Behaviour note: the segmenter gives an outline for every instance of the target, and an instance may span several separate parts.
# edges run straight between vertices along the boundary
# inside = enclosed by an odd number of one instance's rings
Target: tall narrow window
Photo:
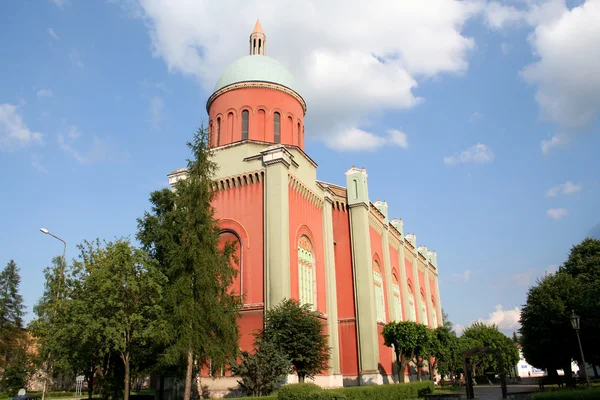
[[[220,144],[221,125],[221,118],[217,118],[217,146],[221,145]]]
[[[355,199],[358,199],[358,184],[356,179],[353,180],[354,185],[354,189]]]
[[[427,309],[425,298],[425,296],[422,292],[421,295],[421,310],[423,317],[423,321],[421,321],[424,325],[428,326],[429,322],[428,320]]]
[[[280,119],[280,115],[277,111],[274,114],[274,143],[280,143],[280,127],[281,123]]]
[[[261,39],[259,39],[258,42],[258,54],[261,54],[261,46],[262,42],[261,44]]]
[[[297,137],[298,142],[298,146],[301,146],[301,126],[299,122],[297,125],[297,133],[298,139]]]
[[[243,112],[242,110],[242,140],[247,140],[248,138],[248,132],[249,118],[249,114],[248,110],[244,110]]]
[[[416,312],[414,296],[412,287],[409,283],[407,287],[408,289],[408,306],[409,316],[408,316],[410,321],[416,322]]]
[[[303,236],[299,239],[298,248],[298,271],[299,293],[299,298],[300,304],[309,304],[313,310],[316,310],[317,299],[316,296],[317,292],[316,287],[316,267],[314,254],[314,250],[312,244],[307,236]]]
[[[386,323],[385,312],[385,303],[383,283],[381,269],[377,261],[374,261],[373,273],[375,294],[376,308],[376,314],[377,322]]]
[[[402,321],[401,297],[399,284],[396,275],[392,275],[392,281],[393,301],[394,319],[397,321]]]

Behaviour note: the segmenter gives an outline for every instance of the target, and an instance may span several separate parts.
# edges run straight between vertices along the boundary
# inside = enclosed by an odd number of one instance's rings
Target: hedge
[[[600,389],[581,389],[577,390],[560,390],[544,392],[539,392],[532,395],[532,400],[557,400],[561,399],[568,400],[595,400],[600,399]]]
[[[270,395],[268,396],[262,396],[244,397],[239,400],[277,400],[277,395]]]
[[[368,386],[350,387],[335,389],[323,389],[316,385],[310,383],[296,384],[291,384],[283,386],[277,393],[277,400],[405,400],[419,398],[423,398],[426,394],[433,393],[433,382],[427,381],[425,382],[419,382]]]

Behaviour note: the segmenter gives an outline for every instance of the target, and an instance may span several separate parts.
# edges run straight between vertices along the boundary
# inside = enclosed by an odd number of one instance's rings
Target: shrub
[[[548,392],[541,392],[533,394],[532,400],[557,400],[561,399],[568,400],[595,400],[600,398],[600,389],[594,389],[564,390],[560,390]]]
[[[432,381],[427,381],[423,382],[418,382],[391,384],[383,385],[369,386],[353,387],[340,389],[348,400],[399,400],[421,398],[428,394],[433,393],[434,386]]]
[[[270,395],[268,396],[262,396],[244,397],[239,400],[277,400],[277,395]]]
[[[308,399],[310,395],[314,393],[318,393],[322,391],[321,387],[315,384],[311,383],[299,383],[297,384],[291,384],[285,385],[278,390],[277,395],[279,400],[303,400]]]

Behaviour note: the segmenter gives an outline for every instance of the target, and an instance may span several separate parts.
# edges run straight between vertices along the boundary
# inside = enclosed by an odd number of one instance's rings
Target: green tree
[[[445,375],[451,372],[451,365],[453,357],[453,350],[458,345],[457,340],[458,342],[455,332],[444,323],[444,326],[440,326],[433,330],[432,332],[430,344],[430,354],[434,361],[430,365],[430,376],[434,375],[432,370],[437,369],[441,375]]]
[[[219,243],[220,229],[211,204],[216,192],[212,189],[212,180],[218,166],[212,159],[212,153],[208,146],[208,131],[201,127],[188,145],[193,155],[187,166],[187,178],[178,182],[172,194],[164,190],[151,194],[152,211],[146,213],[138,222],[139,231],[137,236],[151,256],[159,262],[159,267],[168,280],[164,290],[165,327],[162,331],[165,351],[161,361],[167,365],[176,365],[184,358],[186,364],[184,399],[190,399],[194,359],[204,365],[210,360],[215,370],[225,365],[231,356],[237,353],[239,336],[237,323],[240,301],[229,289],[238,271],[231,264],[236,244],[229,243],[220,250]]]
[[[425,325],[410,321],[400,321],[398,322],[390,322],[384,326],[382,333],[385,345],[394,349],[396,359],[399,369],[400,379],[404,381],[406,367],[410,361],[414,361],[417,368],[418,379],[421,380],[421,375],[419,358],[428,354],[431,337],[429,330]]]
[[[271,343],[289,359],[298,377],[300,383],[304,382],[306,377],[311,377],[327,369],[331,350],[328,346],[327,337],[324,332],[323,316],[320,312],[311,310],[310,306],[306,304],[301,305],[294,299],[285,299],[279,304],[266,312],[265,326],[260,337],[261,341]]]
[[[290,362],[284,354],[273,344],[267,341],[258,341],[255,345],[253,354],[245,351],[241,352],[241,360],[239,364],[231,363],[232,373],[236,376],[240,376],[241,378],[238,383],[245,394],[249,396],[263,396],[268,395],[274,391],[285,379],[286,375],[292,372]]]
[[[497,325],[487,325],[481,322],[475,322],[464,330],[462,336],[463,338],[472,341],[465,343],[474,347],[481,346],[493,349],[500,349],[503,362],[503,368],[505,373],[509,373],[519,360],[519,355],[518,350],[511,339],[498,330]],[[475,367],[480,367],[481,376],[491,372],[494,375],[500,371],[495,355],[490,354],[473,357],[472,361]]]
[[[99,241],[92,243],[86,241],[80,246],[81,260],[75,263],[75,269],[81,274],[88,296],[86,297],[89,313],[95,322],[94,324],[102,338],[102,352],[106,355],[116,351],[124,365],[124,399],[129,400],[131,376],[131,365],[133,355],[147,345],[148,341],[156,337],[160,328],[161,312],[161,288],[166,278],[156,269],[156,263],[143,250],[132,247],[127,240],[120,239],[114,242],[107,242],[101,245]]]
[[[20,279],[19,269],[14,260],[10,260],[5,267],[0,273],[0,356],[8,356],[13,343],[20,337],[23,326],[24,307],[22,297],[19,292]]]
[[[15,396],[20,389],[26,388],[29,378],[34,371],[35,370],[31,359],[24,348],[24,343],[20,346],[16,346],[11,353],[11,355],[2,373],[0,384],[1,388],[8,393],[9,396]]]

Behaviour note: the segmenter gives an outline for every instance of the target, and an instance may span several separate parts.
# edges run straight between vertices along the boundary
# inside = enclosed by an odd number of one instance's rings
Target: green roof
[[[274,59],[263,55],[249,55],[238,59],[231,64],[219,78],[214,90],[215,92],[222,88],[235,83],[246,82],[268,82],[284,86],[298,93],[296,89],[296,84],[295,80],[289,71]]]

